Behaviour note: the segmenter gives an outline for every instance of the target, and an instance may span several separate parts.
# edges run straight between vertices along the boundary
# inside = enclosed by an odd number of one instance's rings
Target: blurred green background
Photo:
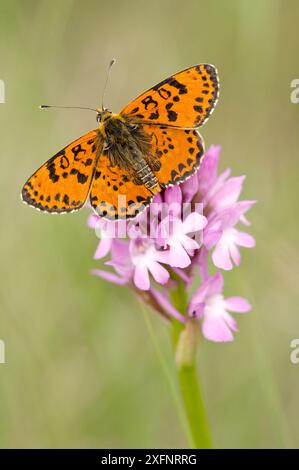
[[[185,447],[187,443],[170,391],[138,303],[128,290],[108,284],[89,274],[90,268],[102,265],[92,259],[97,242],[95,234],[86,227],[87,209],[69,216],[51,216],[39,213],[21,203],[19,195],[22,184],[37,167],[73,139],[95,126],[94,114],[84,111],[38,111],[39,103],[94,106],[99,104],[107,64],[112,57],[119,59],[112,72],[106,102],[115,112],[140,92],[176,71],[201,62],[210,62],[218,67],[221,83],[220,100],[214,115],[202,131],[207,146],[213,143],[223,145],[221,168],[231,167],[234,175],[247,174],[243,198],[256,198],[259,202],[248,216],[253,223],[250,231],[257,239],[256,250],[243,250],[242,266],[226,274],[226,295],[244,295],[253,303],[253,312],[238,319],[239,331],[233,344],[216,344],[203,340],[199,352],[199,370],[216,447],[299,447],[299,366],[290,362],[290,341],[299,336],[298,277],[298,126],[299,106],[290,102],[290,81],[299,77],[298,1],[266,0],[152,1],[0,0],[0,77],[6,84],[6,104],[0,104],[1,159],[1,231],[0,337],[6,344],[6,364],[0,364],[0,447]],[[175,378],[168,326],[154,313],[150,317],[157,342],[175,384]]]

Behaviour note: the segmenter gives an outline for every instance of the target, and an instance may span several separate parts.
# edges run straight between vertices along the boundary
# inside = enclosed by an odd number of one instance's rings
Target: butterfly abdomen
[[[161,189],[157,178],[143,157],[136,159],[134,163],[135,176],[134,179],[135,184],[142,184],[154,194],[158,193]]]

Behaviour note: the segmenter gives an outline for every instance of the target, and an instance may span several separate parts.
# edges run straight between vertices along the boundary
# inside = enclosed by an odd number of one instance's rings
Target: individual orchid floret
[[[130,251],[131,259],[134,269],[133,280],[136,287],[142,290],[148,290],[150,287],[150,273],[157,283],[161,284],[166,284],[169,279],[169,272],[159,263],[168,263],[168,252],[164,251],[158,251],[155,247],[153,240],[137,239],[130,241]]]
[[[216,267],[226,270],[231,270],[233,267],[233,263],[238,266],[239,266],[241,258],[239,247],[244,247],[251,248],[255,246],[255,239],[250,235],[242,231],[240,231],[234,227],[240,219],[252,206],[256,201],[242,201],[234,204],[224,210],[211,221],[211,232],[209,235],[209,226],[207,229],[206,237],[208,242],[211,241],[212,236],[214,235],[214,240],[216,240],[215,247],[212,254],[212,260]],[[212,242],[207,248],[213,246]],[[216,226],[216,230],[212,231]],[[219,233],[221,234],[217,240]]]
[[[164,219],[159,226],[158,243],[165,248],[169,247],[169,256],[168,261],[171,267],[185,268],[191,264],[191,260],[190,257],[193,256],[195,250],[200,249],[200,243],[191,237],[197,232],[202,232],[203,229],[207,222],[205,217],[200,214],[193,212],[187,216],[185,220],[183,221],[178,218],[169,216]]]
[[[241,297],[232,297],[225,299],[222,293],[223,292],[224,280],[222,274],[219,272],[206,280],[197,290],[192,296],[189,307],[189,315],[199,318],[202,322],[202,333],[207,339],[218,342],[228,342],[234,339],[233,333],[237,331],[237,325],[235,320],[228,312],[232,312],[245,313],[251,311],[251,306],[247,300]]]

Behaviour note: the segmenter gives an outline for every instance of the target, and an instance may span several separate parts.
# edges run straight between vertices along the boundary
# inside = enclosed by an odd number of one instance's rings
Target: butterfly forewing
[[[88,196],[93,178],[95,167],[101,144],[98,131],[97,129],[89,132],[72,143],[59,152],[38,169],[28,180],[25,184],[22,190],[22,198],[25,202],[34,207],[43,211],[54,213],[69,212],[76,210],[83,206]]]
[[[126,106],[120,113],[134,115],[138,119],[150,122],[156,124],[186,128],[195,128],[203,125],[213,110],[217,101],[219,88],[218,77],[215,67],[209,64],[200,64],[187,69],[172,76],[164,80],[141,95]]]

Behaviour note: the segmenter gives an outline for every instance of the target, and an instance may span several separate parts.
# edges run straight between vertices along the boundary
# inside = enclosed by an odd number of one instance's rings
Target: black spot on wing
[[[88,176],[80,172],[75,168],[72,168],[70,174],[75,175],[77,175],[77,179],[78,183],[83,184],[85,184],[87,182],[88,178]]]
[[[54,160],[50,160],[47,164],[47,168],[49,172],[49,177],[53,183],[56,183],[59,179],[59,175],[56,174],[56,169],[55,162]]]
[[[157,109],[156,111],[151,113],[149,117],[150,120],[154,120],[159,118],[159,113]]]

